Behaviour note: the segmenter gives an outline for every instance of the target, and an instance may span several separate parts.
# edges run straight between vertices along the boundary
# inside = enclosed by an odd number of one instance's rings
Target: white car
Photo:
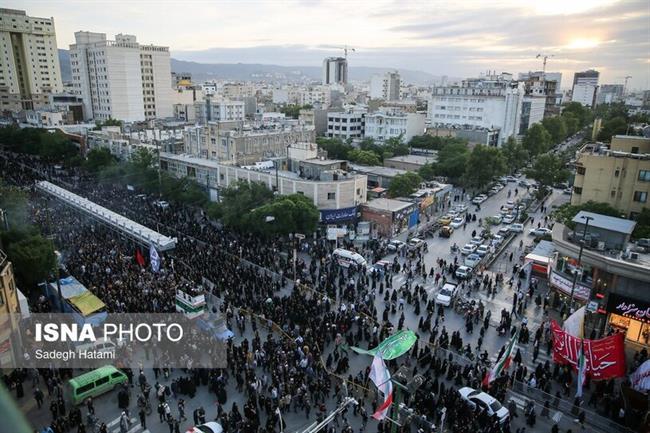
[[[513,176],[507,176],[506,178],[507,182],[516,182],[517,180],[517,178]]]
[[[456,207],[453,208],[460,214],[467,212],[468,207],[465,205],[462,204],[454,206]]]
[[[483,243],[481,242],[483,241],[481,237],[475,236],[470,240],[470,244],[477,246]]]
[[[477,254],[481,257],[485,256],[489,251],[489,246],[485,245],[479,245],[476,251],[476,255]]]
[[[505,224],[512,224],[515,220],[515,215],[511,214],[508,214],[503,217],[503,221],[501,221]]]
[[[450,224],[451,227],[455,229],[462,227],[465,222],[465,218],[463,217],[455,217]]]
[[[510,226],[509,230],[512,232],[517,233],[523,233],[524,229],[524,228],[523,224],[517,223],[511,225]]]
[[[470,243],[465,245],[461,248],[461,254],[464,255],[468,255],[473,253],[476,251],[477,247],[476,245]]]
[[[457,291],[457,285],[452,283],[445,283],[436,296],[435,303],[441,305],[446,306],[450,306],[452,300],[455,296]]]
[[[505,205],[501,207],[509,209],[514,209],[515,205],[514,201],[508,200]]]
[[[461,266],[459,267],[458,267],[455,273],[456,278],[459,279],[466,279],[470,277],[471,275],[472,270],[470,267],[466,266]]]
[[[388,251],[393,252],[395,252],[399,251],[407,245],[403,242],[399,240],[391,240],[388,245],[387,247]]]
[[[472,201],[472,203],[476,204],[480,204],[484,202],[487,198],[487,196],[483,194],[476,196]]]
[[[503,242],[504,238],[504,237],[498,234],[494,235],[493,235],[491,239],[491,244],[495,246],[497,246],[501,244]]]
[[[504,184],[508,182],[508,180],[506,176],[503,176],[498,179],[500,181],[498,182],[504,183]]]
[[[506,236],[507,236],[510,231],[510,226],[506,226],[499,228],[498,233],[498,234],[505,237]]]
[[[467,256],[464,261],[464,265],[473,268],[481,261],[481,257],[480,255],[476,253],[472,253]]]
[[[550,235],[552,232],[552,230],[548,228],[543,227],[539,228],[530,229],[528,234],[533,235],[539,237],[547,235]]]
[[[413,238],[408,241],[408,246],[409,250],[418,250],[424,248],[424,247],[427,243],[423,240],[418,238]]]
[[[212,421],[214,422],[207,422],[207,423],[191,427],[185,433],[223,433],[223,428],[219,423]]]
[[[498,214],[500,215],[495,215],[489,218],[493,219],[492,220],[494,224],[501,224],[503,220],[503,219],[502,215]]]
[[[466,401],[474,408],[478,406],[480,409],[486,411],[487,415],[491,417],[495,415],[501,424],[505,423],[509,418],[509,410],[502,405],[499,401],[487,393],[468,387],[464,387],[458,390],[458,391],[462,399]]]

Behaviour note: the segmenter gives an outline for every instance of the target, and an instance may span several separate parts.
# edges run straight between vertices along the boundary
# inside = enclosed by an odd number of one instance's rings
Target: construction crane
[[[349,47],[346,45],[342,47],[335,47],[333,48],[341,49],[344,51],[344,55],[345,59],[347,59],[348,51],[356,52],[356,49],[351,47]]]
[[[537,53],[536,59],[542,58],[543,60],[543,75],[545,79],[545,73],[547,61],[549,58],[554,57],[554,55],[544,54],[539,53],[538,55]]]

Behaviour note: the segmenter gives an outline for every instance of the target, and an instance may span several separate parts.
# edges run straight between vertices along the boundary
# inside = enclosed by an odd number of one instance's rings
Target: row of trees
[[[50,132],[44,129],[36,128],[19,128],[15,126],[0,128],[0,143],[9,151],[39,156],[49,162],[62,162],[69,166],[79,165],[82,161],[80,156],[78,147],[73,143],[62,133],[58,131],[54,132]]]
[[[353,146],[350,142],[344,142],[337,138],[329,138],[319,137],[315,139],[320,148],[327,151],[329,157],[335,159],[342,159],[364,165],[381,165],[385,159],[395,156],[405,155],[409,154],[409,146],[402,142],[401,137],[388,139],[384,144],[378,144],[371,138],[367,138],[361,141],[358,147]]]

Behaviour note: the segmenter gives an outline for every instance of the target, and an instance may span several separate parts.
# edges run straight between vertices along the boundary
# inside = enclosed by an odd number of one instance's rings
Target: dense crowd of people
[[[105,303],[110,312],[173,312],[176,289],[190,290],[201,285],[210,292],[229,327],[238,331],[240,343],[230,340],[227,346],[228,368],[216,370],[183,369],[168,386],[161,383],[170,372],[156,372],[157,383],[152,385],[159,421],[168,424],[170,433],[177,432],[185,419],[185,399],[181,408],[179,395],[191,399],[198,387],[206,387],[218,401],[216,412],[207,414],[207,418],[218,420],[226,432],[280,432],[283,414],[294,410],[321,421],[345,395],[353,395],[360,404],[348,408],[328,426],[328,432],[352,432],[349,410],[365,430],[370,416],[382,401],[369,377],[370,367],[355,373],[350,366],[350,346],[372,348],[394,332],[405,328],[405,308],[419,317],[417,342],[408,354],[387,364],[390,371],[406,368],[412,375],[423,374],[425,383],[404,397],[413,414],[403,413],[419,431],[433,431],[444,415],[447,428],[456,433],[495,433],[512,431],[509,425],[479,409],[472,409],[456,391],[464,385],[479,389],[490,364],[481,342],[496,330],[481,302],[464,312],[467,333],[478,327],[479,341],[475,348],[463,340],[460,331],[445,329],[445,310],[429,297],[421,280],[441,285],[451,278],[458,264],[457,258],[425,263],[422,251],[400,253],[385,271],[369,274],[355,267],[343,268],[330,256],[334,246],[324,239],[302,241],[295,283],[288,239],[265,240],[228,230],[208,218],[201,211],[173,203],[163,207],[133,191],[120,190],[112,183],[98,183],[81,173],[57,173],[34,158],[12,155],[11,159],[0,158],[3,173],[12,174],[5,180],[29,188],[39,179],[52,178],[74,192],[146,226],[178,239],[176,249],[163,255],[159,274],[137,263],[135,242],[62,205],[39,195],[33,188],[30,202],[34,222],[56,237],[56,244],[63,251],[65,269]],[[496,327],[501,335],[515,335],[518,326],[520,343],[527,346],[531,338],[534,359],[541,348],[551,349],[548,323],[533,331],[517,318],[537,293],[516,291],[518,270],[515,266],[510,281],[506,275],[484,273],[459,285],[465,298],[480,290],[493,295],[500,290],[515,290],[513,309],[503,311]],[[495,382],[490,392],[503,402],[509,386],[528,386],[542,391],[559,399],[571,383],[571,371],[546,362],[529,372],[518,350],[514,358],[515,368]],[[71,372],[48,370],[36,372],[24,371],[4,380],[14,389],[29,377],[38,393],[44,383],[54,404],[51,424],[45,432],[87,431],[87,424],[79,409],[61,404],[61,384]],[[605,407],[614,418],[622,402],[611,385],[599,383],[588,404]],[[124,433],[130,428],[129,409],[134,410],[138,399],[127,400],[130,389],[121,390],[120,409],[124,409]],[[525,415],[529,426],[534,426],[536,413],[548,417],[544,407],[532,405]],[[139,373],[129,370],[130,382],[138,384],[142,395],[150,385]],[[242,408],[229,402],[227,389],[234,387],[246,400]],[[193,411],[194,424],[205,421],[206,411],[201,406]],[[153,422],[138,402],[136,410],[143,425]],[[362,254],[379,254],[376,244],[359,248]],[[388,432],[392,425],[387,419],[378,423],[378,432]],[[405,275],[404,285],[393,285],[393,276]],[[93,415],[91,400],[84,412]],[[558,401],[549,397],[549,404],[558,407]]]

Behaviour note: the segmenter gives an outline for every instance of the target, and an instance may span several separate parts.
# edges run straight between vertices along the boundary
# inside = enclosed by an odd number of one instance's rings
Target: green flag
[[[356,347],[350,347],[350,349],[357,353],[370,355],[374,356],[378,354],[385,360],[392,360],[402,355],[411,349],[417,339],[417,337],[413,331],[409,330],[405,330],[391,336],[384,340],[375,348],[367,350]]]

